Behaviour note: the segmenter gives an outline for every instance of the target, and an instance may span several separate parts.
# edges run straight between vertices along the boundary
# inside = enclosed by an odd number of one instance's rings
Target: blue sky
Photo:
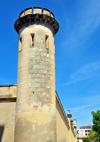
[[[0,66],[1,64],[0,73],[0,85],[11,84],[17,84],[17,71],[18,49],[18,35],[14,29],[14,22],[18,17],[20,12],[26,8],[31,7],[38,6],[49,9],[50,11],[54,13],[56,19],[59,23],[60,27],[59,31],[55,37],[56,57],[56,89],[65,110],[65,111],[70,110],[72,114],[73,118],[77,118],[77,126],[87,125],[87,123],[92,123],[91,111],[96,111],[98,108],[100,111],[100,9],[100,0],[42,0],[10,0],[0,1],[0,14],[1,19],[0,22]]]

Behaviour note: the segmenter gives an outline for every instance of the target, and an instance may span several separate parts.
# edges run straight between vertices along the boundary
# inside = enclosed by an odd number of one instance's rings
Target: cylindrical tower
[[[34,9],[30,8],[28,8],[21,12],[18,19],[16,20],[15,25],[14,24],[15,29],[19,35],[18,61],[18,66],[17,89],[17,103],[16,107],[15,126],[15,135],[14,142],[56,142],[56,122],[55,89],[55,51],[54,36],[57,32],[59,28],[59,26],[52,13],[48,10],[43,8],[43,10],[39,7],[34,7]]]

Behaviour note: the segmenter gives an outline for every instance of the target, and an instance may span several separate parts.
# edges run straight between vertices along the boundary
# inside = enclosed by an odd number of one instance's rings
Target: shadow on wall
[[[0,126],[0,142],[1,142],[3,134],[4,128],[4,126]]]
[[[63,139],[58,142],[67,142],[65,138],[63,138]]]

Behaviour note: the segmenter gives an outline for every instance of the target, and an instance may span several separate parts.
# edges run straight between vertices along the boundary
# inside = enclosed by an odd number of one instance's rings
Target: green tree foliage
[[[83,138],[83,142],[100,142],[100,110],[97,110],[97,112],[92,111],[92,113],[91,113],[93,117],[93,123],[92,130],[90,131],[88,136]]]
[[[96,132],[92,130],[90,131],[88,136],[83,138],[83,142],[99,142],[100,140],[100,134],[99,134]]]
[[[90,131],[88,136],[91,141],[94,142],[99,142],[100,140],[100,134],[97,132],[92,130]]]
[[[84,137],[83,140],[83,142],[91,142],[90,138],[88,137]]]
[[[93,123],[92,130],[98,133],[99,135],[100,133],[100,110],[97,110],[97,112],[92,111],[93,119]]]

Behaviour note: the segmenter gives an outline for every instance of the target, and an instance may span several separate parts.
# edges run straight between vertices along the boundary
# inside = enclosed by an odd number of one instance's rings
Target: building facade
[[[82,126],[78,129],[77,130],[79,135],[78,138],[78,142],[83,142],[83,137],[87,137],[92,127],[92,124],[87,124],[87,126]]]
[[[55,90],[55,46],[54,37],[57,32],[59,28],[59,25],[54,16],[53,13],[46,9],[43,9],[39,7],[35,7],[33,8],[28,8],[24,10],[20,13],[19,17],[16,21],[14,27],[19,35],[18,59],[18,68],[17,85],[10,85],[0,86],[0,109],[1,107],[0,113],[2,114],[0,118],[1,140],[3,142],[32,142],[30,141],[39,142],[76,142],[77,140],[76,125],[76,121],[74,120],[74,124],[73,126],[70,119],[71,117],[70,111],[68,111],[66,116],[59,98]]]
[[[87,126],[81,126],[78,130],[79,136],[88,136],[89,133],[92,127],[92,124],[87,124]]]

